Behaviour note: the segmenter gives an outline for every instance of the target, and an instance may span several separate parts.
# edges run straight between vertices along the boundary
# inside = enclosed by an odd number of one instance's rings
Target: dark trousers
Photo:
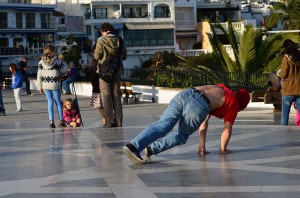
[[[26,85],[26,89],[27,95],[30,94],[31,94],[30,87],[30,82],[28,77],[27,74],[23,74],[22,77],[23,81]]]
[[[102,98],[104,111],[106,123],[107,125],[111,125],[113,122],[119,126],[122,126],[123,118],[123,111],[121,101],[121,93],[120,89],[121,77],[121,69],[119,69],[114,78],[112,83],[108,83],[99,78],[101,97]]]

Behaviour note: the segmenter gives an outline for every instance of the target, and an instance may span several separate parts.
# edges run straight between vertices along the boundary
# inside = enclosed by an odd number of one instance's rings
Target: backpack
[[[121,64],[121,62],[120,57],[122,52],[123,46],[123,39],[119,37],[119,41],[120,45],[119,44],[118,52],[115,54],[109,54],[108,58],[101,64],[98,64],[99,70],[99,78],[108,83],[111,83],[113,80],[115,75],[120,68]]]

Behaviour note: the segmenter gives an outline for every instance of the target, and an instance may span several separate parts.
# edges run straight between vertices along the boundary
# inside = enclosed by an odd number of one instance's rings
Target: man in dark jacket
[[[94,58],[98,61],[99,66],[97,72],[99,74],[99,68],[112,54],[118,56],[119,60],[119,66],[116,72],[113,77],[112,82],[107,82],[101,78],[99,79],[101,95],[103,103],[106,122],[104,126],[105,128],[116,127],[121,127],[123,120],[123,114],[121,100],[121,93],[120,89],[122,66],[123,68],[122,60],[125,60],[127,57],[126,48],[124,44],[122,39],[117,36],[113,34],[114,28],[110,23],[103,23],[101,26],[100,31],[102,34],[102,36],[98,38],[94,54]]]
[[[27,65],[28,59],[25,55],[25,57],[22,57],[21,61],[20,61],[18,66],[19,66],[22,76],[23,83],[24,81],[26,85],[26,89],[27,95],[31,95],[30,86],[30,82],[26,71],[27,69]]]
[[[69,68],[69,70],[67,74],[66,74],[68,78],[64,81],[62,83],[63,88],[65,92],[63,93],[66,94],[71,94],[70,85],[71,83],[76,82],[78,81],[79,77],[79,73],[75,67],[74,68],[74,63],[72,62],[70,62],[68,66]]]

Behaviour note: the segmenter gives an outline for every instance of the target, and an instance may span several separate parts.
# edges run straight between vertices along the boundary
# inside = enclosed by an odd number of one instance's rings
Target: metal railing
[[[151,46],[173,46],[174,44],[174,40],[172,39],[152,39],[148,40],[126,40],[125,42],[127,47],[134,47]]]
[[[37,23],[37,21],[26,21],[24,25],[23,25],[22,21],[18,20],[7,20],[9,21],[1,19],[0,20],[0,29],[44,29],[42,30],[49,29],[55,29],[57,28],[57,24],[55,20],[43,21]]]
[[[189,81],[188,85],[192,87],[193,86],[206,85],[221,83],[236,91],[241,88],[244,88],[251,92],[254,91],[265,91],[267,88],[267,82],[269,78],[269,73],[250,73],[244,74],[247,76],[248,82],[238,82],[227,80],[230,79],[234,79],[235,73],[214,72],[218,75],[219,80],[213,79],[210,77],[208,73],[202,72],[197,72],[193,70],[185,71],[169,71],[165,70],[162,72],[156,71],[158,73],[156,74],[163,73],[169,76],[168,77],[173,76],[175,83],[174,81],[173,87],[183,87],[184,84],[187,84],[186,81]],[[146,85],[163,86],[157,84],[155,78],[151,79],[151,75],[154,71],[149,69],[136,68],[134,69],[124,69],[123,73],[121,77],[122,81],[129,81],[135,84]]]
[[[215,72],[215,74],[218,74],[219,80],[213,79],[205,72],[196,72],[191,70],[189,71],[172,71],[172,74],[168,78],[173,75],[173,78],[176,78],[173,87],[178,87],[180,88],[185,87],[189,87],[205,85],[211,85],[219,83],[223,83],[224,84],[233,90],[236,91],[241,88],[246,88],[249,92],[256,91],[263,91],[267,90],[267,82],[269,78],[269,73],[258,73],[252,74],[250,73],[246,74],[247,78],[251,83],[243,82],[238,82],[227,80],[232,78],[237,74],[233,73],[227,73]],[[166,85],[158,85],[154,77],[151,80],[151,74],[154,70],[139,68],[133,69],[124,69],[121,78],[122,81],[129,81],[134,84],[141,85],[149,85],[169,87]],[[3,66],[3,64],[1,68],[5,79],[5,86],[9,87],[11,83],[11,76],[8,66]],[[36,78],[37,69],[36,65],[32,67],[29,67],[28,72],[29,77]],[[170,71],[163,70],[164,74],[168,74]],[[190,83],[186,84],[187,79]],[[187,86],[183,86],[185,83]],[[159,71],[156,73],[159,74]]]
[[[191,50],[182,50],[176,53],[177,54],[181,56],[186,57],[199,56],[201,54],[207,54],[207,49],[195,49]]]
[[[51,0],[7,0],[7,3],[11,3],[26,4],[39,4],[50,5],[54,5],[53,1]]]

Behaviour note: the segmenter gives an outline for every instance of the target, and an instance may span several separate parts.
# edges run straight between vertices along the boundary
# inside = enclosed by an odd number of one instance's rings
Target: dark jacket
[[[106,36],[102,36],[98,38],[95,51],[94,53],[94,57],[101,65],[109,56],[109,54],[117,54],[119,49],[120,44],[119,37],[109,32]],[[122,52],[120,56],[120,59],[125,61],[127,57],[127,53],[125,45],[123,43],[123,47]],[[97,68],[97,73],[99,73],[99,71]],[[121,64],[121,68],[122,68],[122,66]],[[122,62],[121,60],[121,62],[122,65]]]

